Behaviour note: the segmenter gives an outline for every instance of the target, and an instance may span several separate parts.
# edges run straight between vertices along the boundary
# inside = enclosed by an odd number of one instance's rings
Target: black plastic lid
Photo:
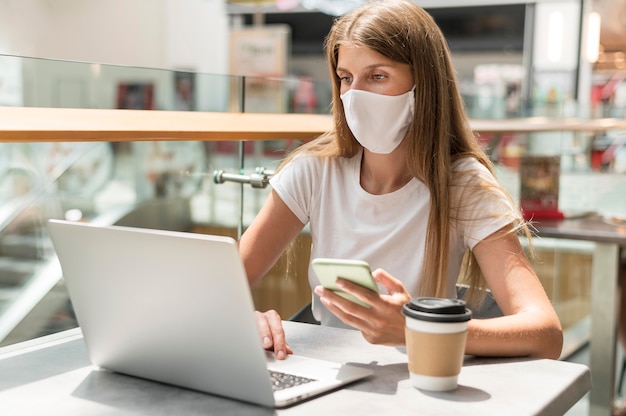
[[[471,320],[471,311],[467,309],[465,301],[458,299],[437,298],[429,297],[416,297],[404,305],[403,310],[403,315],[420,320],[434,322],[464,322]]]

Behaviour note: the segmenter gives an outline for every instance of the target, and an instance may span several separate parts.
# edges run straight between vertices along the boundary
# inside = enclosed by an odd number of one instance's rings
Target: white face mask
[[[409,92],[395,96],[383,95],[365,91],[351,89],[340,96],[342,100],[347,123],[355,137],[363,147],[374,153],[388,154],[395,150],[402,141],[413,118],[414,110],[414,86]]]

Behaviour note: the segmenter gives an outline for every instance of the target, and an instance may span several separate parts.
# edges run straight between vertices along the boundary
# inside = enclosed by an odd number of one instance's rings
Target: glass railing
[[[276,113],[315,113],[326,114],[330,112],[331,92],[330,82],[295,76],[273,79],[258,77],[246,77],[113,65],[0,55],[2,86],[0,90],[0,105],[69,108],[115,109],[119,108],[218,112],[222,111]],[[554,118],[579,117],[583,118],[626,117],[626,107],[622,100],[593,100],[592,104],[580,105],[570,98],[557,96],[551,99],[545,94],[528,100],[521,96],[521,88],[514,89],[515,94],[501,82],[486,83],[463,79],[459,84],[468,115],[475,119],[500,119],[544,116]]]
[[[215,171],[242,173],[263,166],[271,173],[284,153],[275,142],[251,142],[244,149],[245,162],[242,170],[237,143],[226,141],[151,141],[124,143],[0,143],[0,153],[3,157],[0,173],[0,280],[0,345],[9,344],[75,326],[70,305],[64,290],[61,271],[47,233],[46,223],[49,218],[63,218],[107,225],[120,225],[239,236],[242,222],[248,225],[259,209],[270,189],[232,182],[217,183],[214,178]],[[261,286],[255,290],[262,294],[268,291]],[[290,310],[295,311],[301,304],[294,304]],[[305,292],[305,301],[310,298],[310,293]]]
[[[243,175],[263,166],[269,173],[289,149],[299,144],[298,140],[234,141],[157,141],[80,143],[72,142],[34,143],[0,143],[0,345],[13,343],[76,325],[63,285],[62,275],[45,226],[49,218],[69,218],[82,221],[230,235],[237,237],[258,211],[269,190],[232,182],[216,183],[213,174],[218,171]],[[327,85],[294,79],[280,80],[246,77],[219,76],[208,74],[2,56],[2,68],[13,67],[3,72],[18,75],[0,89],[0,105],[30,107],[157,110],[220,112],[328,113],[329,94]],[[292,296],[285,297],[289,310],[294,311],[311,298],[306,288],[303,302]],[[272,290],[266,284],[254,289],[257,302],[262,303]]]
[[[0,143],[0,346],[76,326],[64,288],[60,269],[44,225],[49,218],[70,218],[83,221],[238,236],[257,214],[269,192],[269,186],[257,187],[228,180],[218,183],[215,172],[244,176],[261,171],[270,175],[287,152],[301,144],[301,140],[223,141],[166,141],[156,137],[154,141],[108,142]],[[329,114],[331,94],[330,84],[298,79],[273,79],[229,76],[37,59],[0,56],[3,64],[13,65],[20,78],[7,89],[0,90],[0,106],[112,109],[140,109],[215,112],[302,113]],[[561,193],[564,208],[626,213],[626,199],[620,190],[626,181],[613,160],[600,167],[593,165],[591,155],[598,143],[598,133],[562,133],[504,134],[496,161],[499,178],[516,198],[519,191],[519,174],[515,160],[538,141],[550,141],[549,152],[562,155],[564,160]],[[291,262],[280,262],[253,292],[258,309],[275,308],[286,318],[311,298],[306,279],[294,275],[306,275],[310,243],[306,230]],[[469,114],[475,118],[523,117],[539,113],[501,113],[502,98],[493,97],[489,99],[464,94]],[[542,277],[553,288],[558,286],[551,275]],[[611,146],[619,142],[619,132],[601,132],[615,136]],[[564,107],[559,114],[570,116]]]
[[[182,111],[237,112],[287,113],[329,113],[330,84],[298,78],[272,79],[257,77],[246,77],[124,66],[0,55],[0,62],[3,67],[2,75],[12,74],[11,79],[3,79],[3,86],[0,90],[0,105],[36,107],[108,109],[130,109]]]

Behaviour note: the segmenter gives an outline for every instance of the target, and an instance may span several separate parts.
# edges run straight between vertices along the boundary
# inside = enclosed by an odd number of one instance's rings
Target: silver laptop
[[[362,367],[291,355],[285,360],[274,360],[271,353],[264,352],[257,329],[252,297],[236,241],[229,237],[113,226],[105,227],[50,219],[49,229],[63,272],[67,287],[92,363],[104,369],[270,407],[283,407],[368,376],[373,372]],[[297,385],[276,390],[273,375],[286,372],[294,374]]]

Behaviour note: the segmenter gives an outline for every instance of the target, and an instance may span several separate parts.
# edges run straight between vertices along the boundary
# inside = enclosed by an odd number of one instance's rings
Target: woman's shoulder
[[[469,155],[460,157],[453,161],[452,165],[453,171],[462,172],[466,172],[474,170],[484,172],[489,172],[489,169],[474,156]]]
[[[292,169],[320,170],[318,169],[338,168],[355,163],[355,157],[350,158],[339,156],[323,156],[317,155],[306,150],[303,150],[294,155],[284,167],[291,166]]]
[[[453,184],[463,186],[495,187],[498,188],[498,180],[492,170],[477,158],[473,156],[464,156],[454,161],[452,167],[452,178]]]

